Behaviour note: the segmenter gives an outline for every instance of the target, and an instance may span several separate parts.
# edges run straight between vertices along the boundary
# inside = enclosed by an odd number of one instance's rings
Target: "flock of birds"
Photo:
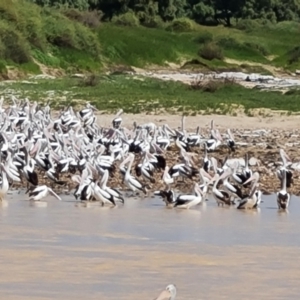
[[[84,108],[76,113],[71,106],[63,109],[56,118],[52,117],[49,103],[42,106],[35,102],[31,103],[28,99],[19,100],[12,96],[12,104],[4,106],[4,99],[0,98],[0,200],[4,199],[10,187],[19,182],[26,182],[30,200],[38,201],[50,194],[62,201],[60,196],[53,190],[55,186],[63,186],[67,182],[61,179],[64,173],[76,184],[74,195],[79,201],[98,201],[103,205],[115,206],[119,202],[124,204],[124,195],[120,190],[109,186],[108,181],[119,171],[123,182],[132,193],[139,191],[148,194],[150,185],[156,183],[155,174],[162,174],[161,179],[166,187],[153,193],[161,197],[169,208],[191,208],[206,200],[209,193],[215,198],[217,205],[235,205],[239,209],[253,209],[259,207],[263,193],[259,190],[259,173],[250,170],[247,154],[243,165],[237,160],[224,160],[221,166],[211,154],[222,145],[227,145],[230,153],[236,151],[236,143],[230,129],[222,136],[212,120],[209,137],[203,137],[198,127],[196,133],[188,133],[185,129],[185,117],[182,117],[181,129],[172,129],[166,124],[158,127],[153,123],[138,125],[135,122],[132,130],[122,126],[121,109],[113,119],[110,128],[105,128],[98,125],[94,107],[88,102]],[[290,198],[287,188],[292,184],[293,175],[288,167],[291,160],[284,150],[279,149],[283,164],[276,172],[281,184],[281,190],[277,192],[278,209],[288,209]],[[181,179],[184,183],[187,177],[194,181],[192,193],[175,195],[173,185]],[[180,161],[169,168],[165,156],[169,148],[174,145],[178,148]],[[196,166],[194,159],[198,154],[192,151],[194,147],[203,148],[203,166]],[[40,174],[42,174],[48,184],[41,184]],[[132,169],[135,160],[139,160],[134,167],[135,176]]]

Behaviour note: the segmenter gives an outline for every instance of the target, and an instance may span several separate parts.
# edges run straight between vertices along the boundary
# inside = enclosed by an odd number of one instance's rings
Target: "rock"
[[[71,77],[72,78],[85,78],[86,77],[85,74],[75,73],[76,74],[72,74]]]
[[[300,70],[296,70],[295,73],[296,75],[300,75]]]
[[[42,79],[56,79],[56,77],[51,75],[43,74],[38,74],[40,75],[36,75],[29,77],[29,79],[33,79],[37,80]]]
[[[39,83],[33,81],[29,81],[23,80],[24,81],[20,81],[20,83],[25,84],[35,84],[35,85]]]
[[[252,166],[259,165],[259,163],[258,159],[254,158],[256,157],[251,157],[249,160],[249,165]]]

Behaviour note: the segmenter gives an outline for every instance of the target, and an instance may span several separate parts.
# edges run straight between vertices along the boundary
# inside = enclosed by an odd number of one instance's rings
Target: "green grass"
[[[300,112],[300,93],[295,91],[284,95],[278,92],[269,92],[247,89],[234,83],[224,84],[214,92],[205,92],[201,90],[193,90],[189,86],[176,82],[169,82],[153,79],[141,77],[135,77],[123,75],[116,75],[112,76],[100,76],[98,85],[91,87],[84,87],[80,85],[78,79],[65,78],[54,80],[42,80],[35,84],[29,84],[15,83],[9,86],[9,91],[14,90],[21,93],[22,96],[27,96],[32,100],[53,99],[52,104],[57,108],[72,104],[70,105],[82,104],[89,100],[101,110],[113,112],[122,107],[125,112],[137,113],[144,112],[158,112],[162,110],[174,113],[185,111],[188,112],[198,112],[202,111],[213,113],[228,113],[234,105],[243,106],[246,112],[252,109],[263,108],[296,112]],[[0,93],[5,95],[5,88]]]
[[[106,63],[131,65],[141,67],[152,64],[159,65],[163,65],[167,62],[179,62],[196,59],[200,60],[210,69],[215,69],[227,67],[233,67],[219,60],[210,61],[201,59],[198,54],[200,49],[206,41],[217,43],[223,50],[224,57],[234,59],[242,62],[248,62],[261,63],[289,69],[294,69],[298,67],[298,62],[289,64],[288,61],[289,57],[288,53],[298,45],[295,35],[300,32],[298,23],[292,22],[284,22],[270,27],[264,27],[248,32],[220,26],[214,27],[196,26],[194,30],[190,32],[169,32],[163,29],[154,29],[139,27],[122,27],[107,23],[102,25],[98,31],[98,35],[101,45],[103,55],[106,59]],[[273,61],[269,60],[269,56],[276,57]]]
[[[162,29],[155,29],[140,27],[134,27],[130,28],[117,26],[112,24],[103,24],[99,30],[98,34],[101,45],[103,56],[107,58],[110,63],[131,65],[135,66],[142,67],[148,64],[164,65],[167,62],[181,62],[179,61],[190,59],[196,56],[199,46],[193,40],[193,35],[191,34],[169,32]]]

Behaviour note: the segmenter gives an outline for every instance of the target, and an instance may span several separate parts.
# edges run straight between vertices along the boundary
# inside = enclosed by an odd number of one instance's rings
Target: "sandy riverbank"
[[[243,115],[238,116],[216,115],[200,115],[196,116],[186,116],[186,130],[195,130],[198,125],[201,128],[209,128],[211,120],[214,119],[216,127],[226,130],[227,128],[249,130],[261,129],[272,130],[294,130],[300,127],[300,116],[282,116],[278,115],[271,117],[250,117]],[[122,125],[131,129],[135,120],[138,125],[150,122],[154,123],[158,126],[165,124],[168,124],[172,129],[181,126],[181,115],[170,115],[166,114],[162,115],[138,114],[123,114],[122,117],[123,121]],[[98,118],[98,124],[104,126],[111,126],[111,122],[115,115],[111,114],[103,114],[99,111]]]

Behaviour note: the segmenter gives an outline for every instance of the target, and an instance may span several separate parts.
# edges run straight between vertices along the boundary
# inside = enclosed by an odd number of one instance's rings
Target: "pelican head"
[[[174,300],[176,296],[177,290],[175,285],[173,284],[169,284],[166,288],[166,290],[170,292],[171,298],[171,300]]]
[[[173,284],[169,284],[160,294],[155,300],[175,300],[176,294],[177,293],[176,286]]]
[[[283,162],[285,166],[286,162],[291,162],[291,160],[289,156],[287,154],[283,149],[280,149],[280,155],[283,161]]]

